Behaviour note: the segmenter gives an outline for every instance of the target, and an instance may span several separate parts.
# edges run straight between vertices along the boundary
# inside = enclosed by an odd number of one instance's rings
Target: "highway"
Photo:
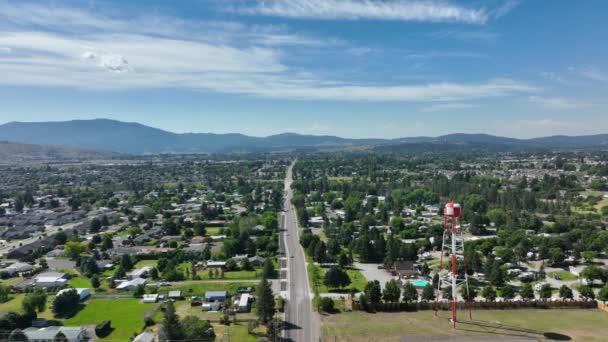
[[[284,214],[285,230],[282,231],[281,238],[284,239],[286,260],[287,260],[287,298],[285,312],[286,329],[284,331],[285,340],[299,342],[313,342],[320,341],[320,319],[317,313],[313,311],[311,300],[312,296],[307,273],[304,251],[299,242],[299,233],[295,210],[291,203],[293,193],[291,189],[291,184],[293,180],[292,172],[295,160],[288,169],[285,181],[285,201],[284,206],[285,210]]]

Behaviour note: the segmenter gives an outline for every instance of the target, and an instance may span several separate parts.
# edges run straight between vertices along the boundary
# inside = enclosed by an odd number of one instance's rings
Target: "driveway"
[[[377,280],[380,282],[382,289],[384,289],[385,283],[393,279],[397,280],[399,277],[392,276],[387,270],[383,269],[378,269],[378,266],[383,264],[375,264],[354,262],[353,265],[356,268],[360,270],[363,275],[368,281]]]

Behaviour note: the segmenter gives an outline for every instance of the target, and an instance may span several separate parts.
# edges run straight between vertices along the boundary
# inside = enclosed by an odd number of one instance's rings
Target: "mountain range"
[[[267,152],[299,150],[330,150],[362,147],[385,151],[416,150],[423,146],[433,149],[465,149],[469,147],[482,148],[487,147],[492,150],[526,149],[537,148],[561,149],[582,148],[608,148],[608,134],[581,136],[553,136],[529,139],[520,139],[481,134],[456,133],[437,137],[412,137],[393,139],[352,139],[326,135],[322,136],[286,133],[264,137],[256,137],[235,133],[225,134],[203,133],[175,133],[137,123],[130,123],[106,119],[94,119],[53,122],[12,122],[0,125],[0,140],[26,144],[49,145],[134,154],[181,153]]]

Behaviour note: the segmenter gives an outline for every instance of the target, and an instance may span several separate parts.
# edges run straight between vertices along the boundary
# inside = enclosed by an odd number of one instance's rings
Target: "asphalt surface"
[[[292,177],[292,171],[294,163],[289,167],[285,182],[285,202],[284,206],[285,210],[284,214],[285,230],[283,230],[281,236],[284,240],[287,265],[288,270],[287,275],[288,284],[287,289],[287,298],[285,310],[285,325],[284,336],[286,340],[298,342],[313,342],[320,341],[320,319],[317,313],[313,311],[311,299],[312,296],[309,284],[306,266],[306,261],[303,249],[299,242],[299,233],[295,210],[291,204],[293,193],[291,189]]]

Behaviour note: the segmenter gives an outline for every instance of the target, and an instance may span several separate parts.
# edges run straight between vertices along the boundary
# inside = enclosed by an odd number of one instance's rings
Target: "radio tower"
[[[439,297],[442,293],[444,287],[451,287],[452,320],[453,328],[456,328],[458,295],[457,291],[458,287],[462,285],[466,286],[466,293],[469,293],[466,259],[464,253],[464,240],[462,236],[462,228],[460,223],[461,211],[461,205],[452,201],[447,203],[444,209],[444,227],[442,245],[439,268],[439,281],[436,291],[435,316],[437,316],[439,308]],[[451,255],[451,270],[444,270],[443,259],[445,255]],[[459,260],[463,261],[464,271],[464,277],[458,275],[457,265]],[[471,307],[468,297],[467,300],[470,320],[472,318]]]

